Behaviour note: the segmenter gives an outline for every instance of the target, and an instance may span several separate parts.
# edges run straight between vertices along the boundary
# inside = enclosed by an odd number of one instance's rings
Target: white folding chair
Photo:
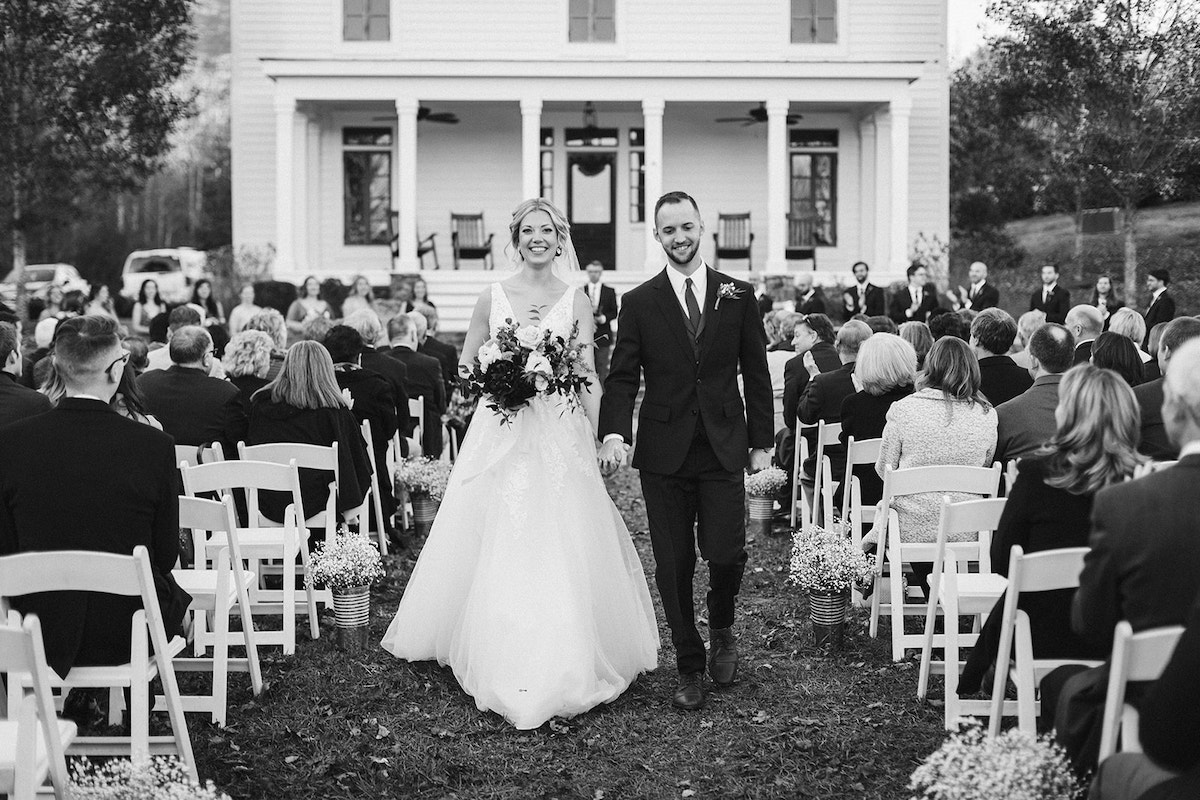
[[[797,509],[799,509],[801,530],[807,530],[812,522],[812,508],[803,496],[802,477],[803,479],[802,466],[809,456],[809,448],[807,439],[802,436],[803,429],[816,427],[798,421],[795,428],[792,479],[792,489],[790,523],[792,530],[797,528]]]
[[[226,723],[228,671],[249,671],[253,694],[260,695],[263,686],[249,593],[256,580],[254,572],[244,569],[233,501],[227,494],[221,502],[184,496],[179,498],[180,527],[191,530],[194,537],[206,541],[211,533],[221,533],[229,544],[218,551],[215,569],[207,569],[207,558],[196,559],[193,568],[172,570],[176,582],[193,597],[189,610],[193,613],[193,651],[197,658],[177,658],[175,664],[178,671],[212,671],[212,693],[206,696],[187,695],[182,698],[184,710],[208,712],[213,722],[223,728]],[[243,627],[240,633],[229,631],[229,619],[236,605]],[[233,659],[228,656],[231,644],[246,648],[246,659]],[[202,658],[210,645],[213,650],[213,658]],[[211,614],[211,632],[208,618]]]
[[[68,755],[125,755],[140,763],[153,755],[177,755],[194,782],[199,780],[172,661],[187,645],[181,636],[167,640],[146,547],[138,545],[131,556],[93,551],[64,551],[32,552],[0,557],[0,611],[14,624],[19,617],[9,604],[9,598],[47,591],[84,591],[140,598],[143,606],[131,616],[131,661],[115,666],[74,666],[65,679],[50,672],[50,686],[56,689],[109,687],[113,695],[128,687],[131,696],[130,737],[87,736],[76,739],[67,750]],[[157,676],[161,681],[172,730],[172,736],[149,736],[150,700],[150,681]],[[31,675],[8,674],[8,708],[19,708],[22,689],[32,684]]]
[[[876,509],[874,505],[863,506],[861,496],[861,485],[853,473],[854,466],[867,465],[873,468],[878,460],[883,438],[876,438],[857,441],[850,435],[847,440],[847,457],[845,473],[843,479],[845,488],[841,510],[841,518],[850,524],[852,539],[856,548],[861,546],[862,528],[874,522]]]
[[[1025,554],[1021,546],[1015,545],[1010,554],[1008,576],[989,715],[989,736],[999,736],[1002,716],[1012,716],[1012,701],[1004,700],[1007,681],[1010,676],[1017,688],[1016,713],[1020,730],[1036,735],[1036,721],[1041,707],[1035,693],[1042,678],[1057,667],[1075,663],[1096,666],[1103,662],[1078,659],[1039,659],[1034,657],[1029,616],[1017,607],[1022,594],[1077,588],[1087,547],[1064,548]]]
[[[396,477],[399,466],[404,457],[402,456],[401,433],[397,431],[389,445],[387,453],[387,480],[391,481],[394,488],[401,529],[408,530],[410,526],[411,512],[407,491],[397,483]]]
[[[409,415],[417,421],[412,435],[408,440],[410,456],[424,455],[422,446],[424,431],[428,422],[425,418],[425,406],[423,396],[419,396],[409,399]]]
[[[1004,467],[1004,476],[1005,496],[1010,496],[1018,476],[1019,470],[1018,463],[1019,459],[1011,459]]]
[[[177,465],[184,462],[191,464],[212,463],[225,460],[222,446],[220,442],[213,442],[207,445],[198,446],[186,445],[175,445],[175,461]]]
[[[17,706],[10,705],[7,717],[0,717],[0,792],[13,800],[33,800],[47,777],[51,780],[55,797],[61,800],[67,798],[68,777],[64,751],[76,738],[77,730],[75,722],[57,719],[50,681],[50,671],[46,662],[40,625],[36,615],[28,615],[21,625],[0,624],[0,671],[7,675],[17,673],[28,678],[33,691],[20,697]]]
[[[817,423],[817,443],[812,508],[812,519],[815,524],[829,526],[833,520],[833,496],[839,484],[832,474],[831,462],[826,453],[827,448],[836,446],[840,443],[841,423],[821,420]]]
[[[373,532],[371,523],[372,515],[368,513],[359,516],[359,522],[360,530],[368,535],[374,533],[378,548],[383,556],[388,554],[387,536],[384,521],[380,491],[380,477],[379,466],[376,462],[374,443],[369,422],[364,420],[361,424],[361,433],[365,442],[372,473],[369,494],[364,504],[373,508],[375,523]]]
[[[1005,504],[1005,499],[970,500],[954,503],[944,496],[933,568],[930,578],[930,600],[927,606],[917,693],[918,699],[925,699],[931,672],[942,672],[945,677],[944,714],[946,729],[953,729],[957,718],[965,714],[987,714],[990,708],[989,701],[960,699],[957,690],[958,678],[962,665],[959,660],[960,648],[975,645],[983,616],[988,614],[1004,591],[1007,581],[1003,576],[993,573],[990,567],[990,547],[992,534],[998,526]],[[960,615],[974,617],[976,633],[964,634],[959,632]],[[935,646],[944,648],[944,661],[933,662],[932,651]],[[974,535],[974,541],[950,542],[949,537],[963,534]],[[935,634],[936,617],[940,611],[943,618],[943,634]],[[969,572],[971,562],[978,565],[978,573]]]
[[[1146,462],[1137,466],[1134,471],[1131,479],[1135,480],[1162,470],[1175,466],[1179,462],[1176,460],[1168,460],[1166,461],[1152,461]]]
[[[904,616],[926,616],[928,609],[927,602],[909,603],[902,585],[903,564],[910,562],[935,562],[937,543],[904,542],[898,516],[892,504],[897,497],[918,494],[944,495],[950,493],[966,493],[986,499],[997,497],[1001,475],[999,465],[995,464],[989,468],[952,465],[919,467],[895,470],[889,468],[884,475],[884,491],[881,505],[882,519],[877,516],[875,529],[885,526],[877,544],[869,635],[877,637],[879,617],[883,615],[891,616],[892,655],[895,661],[903,660],[905,647],[923,648],[924,634],[904,634]],[[908,592],[920,591],[919,587],[909,587]],[[885,562],[890,570],[885,580]],[[886,588],[888,602],[882,602]]]
[[[293,461],[286,465],[254,461],[225,461],[192,467],[185,464],[181,469],[186,496],[192,497],[211,492],[227,494],[238,488],[245,491],[251,526],[238,529],[238,543],[244,559],[260,562],[279,560],[285,566],[294,564],[299,556],[302,576],[307,579],[309,564],[306,530],[300,526],[298,519],[302,505],[298,467]],[[259,645],[282,645],[285,655],[295,652],[295,618],[297,613],[308,614],[310,634],[315,641],[320,636],[315,590],[305,578],[302,591],[296,588],[297,569],[285,568],[282,572],[282,590],[273,590],[255,586],[250,593],[252,613],[257,617],[263,615],[283,617],[281,631],[258,630],[256,636]],[[283,524],[267,520],[261,525],[253,524],[260,519],[258,491],[283,491],[291,494],[292,501],[285,511]],[[215,554],[228,545],[227,537],[215,531],[207,540],[197,546],[203,557],[210,553]],[[261,564],[257,571],[261,578]]]
[[[1099,750],[1099,762],[1117,752],[1119,734],[1121,751],[1141,752],[1138,736],[1138,712],[1125,703],[1127,683],[1157,680],[1168,664],[1184,628],[1180,626],[1162,627],[1134,633],[1129,622],[1123,620],[1116,625]]]

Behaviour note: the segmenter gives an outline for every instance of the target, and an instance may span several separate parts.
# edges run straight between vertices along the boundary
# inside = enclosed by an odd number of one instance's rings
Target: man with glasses
[[[0,556],[29,551],[80,550],[130,554],[137,545],[146,546],[168,636],[178,634],[190,599],[170,576],[180,548],[173,441],[169,435],[116,413],[111,406],[129,354],[121,348],[115,319],[97,315],[67,319],[59,326],[55,346],[56,365],[67,391],[55,410],[0,428]],[[37,613],[41,621],[47,660],[56,673],[64,677],[74,665],[126,664],[130,656],[130,619],[141,603],[137,598],[69,593],[45,593],[18,599],[13,603],[21,613]],[[94,701],[84,697],[83,722],[97,711]],[[66,713],[73,716],[80,703],[68,698]]]
[[[200,326],[184,326],[175,331],[168,346],[173,365],[168,369],[145,372],[138,380],[138,387],[143,394],[146,410],[160,421],[164,431],[174,437],[176,444],[194,446],[220,442],[227,455],[236,451],[237,442],[246,438],[247,419],[238,388],[230,382],[210,377],[214,357],[212,340],[208,332]]]

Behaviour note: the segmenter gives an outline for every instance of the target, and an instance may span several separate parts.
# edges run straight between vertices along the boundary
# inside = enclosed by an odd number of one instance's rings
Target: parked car
[[[122,273],[122,295],[135,301],[143,281],[153,279],[158,285],[160,295],[169,303],[187,302],[190,298],[192,285],[198,280],[206,276],[207,256],[205,252],[186,247],[134,251],[127,256]]]
[[[24,270],[24,280],[27,296],[41,296],[46,288],[52,285],[57,285],[65,292],[78,290],[87,293],[90,289],[90,283],[82,278],[74,266],[64,263],[53,263],[49,264],[28,264]],[[11,306],[15,301],[17,293],[15,269],[4,278],[0,286],[0,300]]]

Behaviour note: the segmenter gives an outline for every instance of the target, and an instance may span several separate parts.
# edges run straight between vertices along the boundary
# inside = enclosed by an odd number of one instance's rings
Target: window
[[[343,41],[388,41],[390,37],[390,0],[343,0]]]
[[[832,246],[836,244],[837,158],[838,131],[791,130],[789,134],[790,154],[790,202],[789,247]]]
[[[615,42],[615,0],[569,0],[569,15],[568,38],[569,42]]]
[[[547,149],[540,150],[540,184],[539,197],[553,202],[554,166],[554,128],[541,128],[540,134],[542,147]]]
[[[590,126],[585,127],[565,129],[565,144],[569,147],[597,147],[616,148],[619,143],[619,130],[615,128],[603,128]]]
[[[645,166],[644,149],[644,128],[630,128],[629,133],[629,192],[630,222],[641,223],[645,221],[645,196],[644,173]]]
[[[389,244],[389,217],[391,209],[391,167],[392,131],[388,128],[345,128],[343,134],[344,212],[344,243],[350,245]]]
[[[799,44],[834,44],[838,42],[837,19],[837,0],[791,0],[791,42]]]

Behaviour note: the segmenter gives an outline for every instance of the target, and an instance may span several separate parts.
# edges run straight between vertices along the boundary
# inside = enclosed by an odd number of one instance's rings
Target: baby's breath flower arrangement
[[[74,800],[229,800],[229,796],[217,790],[210,780],[203,785],[193,783],[180,759],[174,757],[157,757],[136,766],[128,759],[112,759],[100,765],[94,764],[84,757],[71,763],[71,795]]]
[[[334,590],[341,590],[370,585],[381,579],[385,575],[380,554],[364,533],[347,532],[341,528],[330,542],[320,541],[311,555],[308,581],[312,584],[322,584]]]
[[[444,495],[451,469],[450,464],[426,457],[411,457],[403,460],[397,468],[396,481],[411,494],[417,496],[424,496],[439,502]]]
[[[854,546],[844,524],[836,522],[831,530],[814,525],[805,530],[797,530],[793,536],[789,581],[803,591],[839,594],[849,591],[856,583],[868,581],[874,568],[861,549]]]
[[[989,738],[976,721],[960,721],[960,728],[916,769],[910,778],[909,789],[914,792],[913,800],[1070,800],[1081,790],[1064,754],[1048,737],[1038,737],[1014,728],[995,738]]]
[[[773,497],[788,485],[788,478],[786,473],[778,467],[769,467],[745,477],[745,491],[747,495],[754,497]]]

